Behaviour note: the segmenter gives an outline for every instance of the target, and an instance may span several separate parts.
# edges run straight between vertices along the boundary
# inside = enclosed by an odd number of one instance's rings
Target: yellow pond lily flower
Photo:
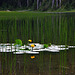
[[[32,40],[27,40],[30,42],[32,42]]]
[[[35,47],[35,45],[33,44],[31,44],[31,47]]]

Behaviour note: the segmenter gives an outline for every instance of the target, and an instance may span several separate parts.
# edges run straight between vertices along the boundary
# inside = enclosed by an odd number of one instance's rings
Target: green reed
[[[67,31],[68,31],[68,34],[67,36],[70,36],[68,37],[69,39],[73,38],[71,37],[73,33],[71,32],[73,32],[72,27],[73,29],[73,26],[69,26],[69,27],[69,32],[68,30],[68,29],[65,31],[66,22],[68,25],[70,25],[71,23],[71,25],[74,24],[74,21],[73,22],[73,23],[71,22],[73,21],[71,20],[75,20],[71,17],[73,19],[70,19],[69,17],[70,24],[69,24],[68,23],[67,17],[64,21],[64,16],[61,14],[57,15],[49,14],[45,13],[47,14],[45,16],[41,15],[41,14],[40,12],[38,18],[37,16],[33,17],[34,16],[28,16],[27,13],[23,13],[23,14],[17,12],[13,12],[13,14],[16,14],[13,16],[7,16],[7,17],[5,16],[1,16],[1,22],[5,20],[5,17],[7,18],[6,22],[1,24],[5,25],[3,26],[4,30],[6,26],[5,27],[6,23],[8,27],[9,26],[12,31],[12,32],[9,33],[15,33],[11,35],[16,39],[13,39],[13,41],[18,38],[22,39],[23,40],[27,43],[26,41],[29,39],[34,39],[34,42],[37,42],[35,41],[39,42],[48,43],[50,42],[58,44],[59,41],[61,42],[59,44],[64,44],[65,42],[65,35],[64,35],[66,31]],[[10,13],[11,15],[12,13],[12,12]],[[20,18],[19,15],[19,13],[20,14]],[[70,43],[69,40],[68,43]],[[33,14],[36,15],[38,14]],[[21,26],[21,30],[20,28]],[[69,34],[70,31],[70,35]]]
[[[26,54],[24,54],[24,74],[26,75]]]
[[[45,31],[44,28],[45,24],[43,22],[45,21],[42,19],[39,20],[41,21],[40,28],[40,33],[41,39],[41,43],[44,43],[44,35]]]
[[[50,57],[49,68],[49,75],[51,75],[51,55],[50,53]]]
[[[39,59],[39,73],[42,73],[43,71],[43,66],[44,68],[43,62],[44,64],[43,59],[44,59],[43,52],[40,52]]]

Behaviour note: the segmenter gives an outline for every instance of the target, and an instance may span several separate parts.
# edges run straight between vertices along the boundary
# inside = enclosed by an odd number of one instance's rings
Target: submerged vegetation
[[[48,46],[51,46],[51,43],[49,43]]]

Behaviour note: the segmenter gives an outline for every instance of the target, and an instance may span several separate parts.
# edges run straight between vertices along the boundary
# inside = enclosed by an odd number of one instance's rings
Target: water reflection
[[[75,72],[75,65],[74,61],[75,63],[74,56],[75,58],[75,53],[74,49],[70,49],[69,51],[65,52],[66,51],[62,51],[59,53],[54,53],[44,52],[40,52],[40,53],[39,55],[35,55],[35,59],[31,59],[30,57],[32,56],[27,54],[21,55],[14,55],[10,53],[0,53],[0,73],[2,73],[4,75],[47,75],[45,74],[50,75],[59,75],[59,74],[63,75],[67,75],[74,74]],[[73,51],[74,52],[73,55],[69,52]]]
[[[75,19],[73,15],[67,14],[56,14],[58,15],[54,14],[54,16],[52,13],[52,15],[40,17],[39,16],[37,17],[25,17],[17,18],[19,17],[10,18],[10,17],[6,19],[7,18],[3,19],[4,18],[0,19],[0,42],[14,42],[15,39],[19,38],[24,42],[22,43],[27,43],[28,38],[29,39],[32,39],[34,43],[35,42],[46,43],[51,43],[49,42],[56,44],[65,44],[65,43],[67,44],[74,45],[73,40],[74,42],[74,30],[75,32],[74,27],[74,23],[75,25],[74,21]]]
[[[32,42],[46,43],[50,43],[50,42],[54,44],[62,44],[75,45],[75,31],[74,26],[75,22],[75,17],[71,14],[52,14],[52,15],[40,17],[25,17],[17,18],[19,17],[11,18],[0,18],[0,42],[2,43],[6,43],[8,42],[13,43],[14,41],[15,40],[19,38],[20,39],[24,42],[23,43],[27,44],[28,39],[32,39],[34,41]],[[31,59],[31,55],[26,54],[22,55],[14,55],[11,53],[0,53],[0,74],[5,75],[60,75],[71,75],[75,74],[75,49],[68,49],[70,50],[61,51],[58,53],[41,52],[40,53],[39,55],[35,55],[35,59]]]

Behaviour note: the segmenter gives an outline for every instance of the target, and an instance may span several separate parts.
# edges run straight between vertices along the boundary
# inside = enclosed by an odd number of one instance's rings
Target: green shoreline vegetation
[[[9,17],[13,16],[11,17],[18,16],[22,17],[21,16],[23,17],[24,16],[28,16],[32,17],[34,14],[35,16],[33,17],[39,16],[43,16],[44,15],[45,16],[50,15],[49,13],[50,13],[52,14],[51,15],[56,13],[75,13],[75,10],[67,11],[47,11],[43,12],[39,11],[24,11],[20,10],[22,11],[0,11],[0,17],[3,16],[1,17],[5,16]],[[11,14],[12,14],[12,15],[11,16]],[[39,15],[39,14],[40,14],[41,15]]]
[[[29,13],[32,12],[30,13],[37,12],[43,12],[41,13],[48,12],[75,12],[75,9],[71,10],[62,10],[50,11],[51,10],[45,11],[35,11],[23,10],[18,10],[12,11],[8,10],[0,11],[1,12],[25,12]]]

